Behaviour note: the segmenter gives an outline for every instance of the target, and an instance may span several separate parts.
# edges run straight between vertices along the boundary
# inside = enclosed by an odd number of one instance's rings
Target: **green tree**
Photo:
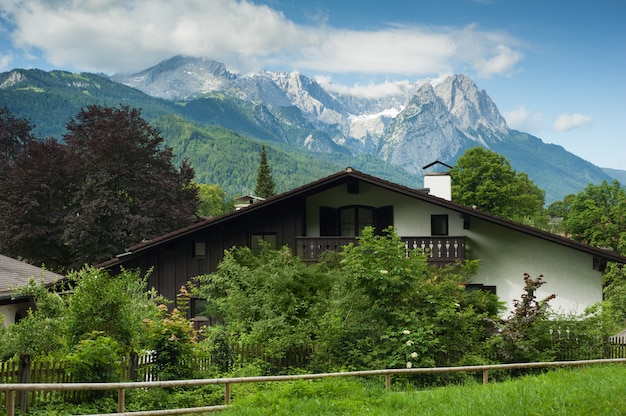
[[[114,339],[125,352],[140,349],[146,337],[144,329],[143,320],[153,316],[158,312],[154,294],[147,291],[147,276],[140,276],[138,271],[123,270],[120,274],[112,276],[105,270],[92,267],[86,267],[68,277],[75,286],[73,293],[69,298],[66,319],[69,345],[76,345],[83,339],[87,338],[95,331],[99,334]]]
[[[452,196],[454,201],[469,206],[475,206],[480,209],[497,215],[520,221],[531,219],[536,220],[540,218],[545,200],[545,192],[537,187],[528,177],[525,173],[519,173],[512,169],[509,161],[503,156],[482,147],[474,147],[461,156],[451,170],[452,182]]]
[[[262,250],[256,254],[247,247],[235,248],[226,252],[217,272],[200,278],[199,296],[208,299],[207,315],[220,318],[226,322],[229,335],[238,342],[262,345],[269,356],[277,358],[284,356],[285,352],[311,344],[323,302],[328,296],[330,286],[328,273],[317,266],[308,267],[286,247],[274,250],[267,243],[261,242]]]
[[[0,360],[5,360],[25,352],[32,356],[53,354],[62,351],[67,345],[66,333],[67,327],[65,318],[67,309],[65,299],[58,294],[48,290],[42,281],[31,279],[27,285],[17,289],[16,296],[32,297],[36,305],[36,309],[30,309],[25,317],[17,323],[10,326],[0,328]]]
[[[275,195],[275,185],[267,159],[266,150],[263,144],[260,158],[260,162],[258,170],[257,175],[256,185],[254,191],[255,196],[258,196],[262,198],[267,198]]]
[[[340,266],[330,299],[330,306],[322,321],[318,336],[320,360],[331,360],[335,365],[362,368],[450,365],[468,360],[475,355],[480,362],[480,346],[487,336],[487,318],[497,316],[500,306],[494,295],[481,291],[466,293],[465,285],[476,271],[477,262],[469,262],[442,268],[429,266],[424,255],[417,250],[407,250],[392,227],[383,235],[375,235],[373,227],[366,227],[357,245],[348,245],[341,255]]]
[[[226,194],[219,185],[197,184],[198,194],[199,201],[197,215],[203,217],[217,216],[225,213],[231,210],[229,205],[233,204],[226,201]]]
[[[574,196],[569,203],[569,208],[562,223],[563,231],[577,240],[588,244],[611,249],[626,256],[626,191],[616,179],[610,184],[605,181],[598,185],[589,184],[585,189]],[[624,265],[609,263],[603,275],[604,291],[604,299],[608,302],[607,307],[616,314],[616,319],[626,322],[626,269]]]
[[[599,185],[589,184],[584,191],[579,192],[571,201],[563,223],[564,231],[577,240],[588,244],[612,249],[626,254],[626,191],[616,179],[610,184],[605,180]]]

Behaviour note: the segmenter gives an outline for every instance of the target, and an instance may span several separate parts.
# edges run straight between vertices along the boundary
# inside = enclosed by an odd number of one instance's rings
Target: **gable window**
[[[253,253],[258,253],[261,249],[261,245],[260,241],[263,241],[269,244],[271,248],[278,248],[278,241],[276,233],[251,233],[250,236],[249,246]]]
[[[441,236],[448,235],[448,215],[431,215],[431,236]]]

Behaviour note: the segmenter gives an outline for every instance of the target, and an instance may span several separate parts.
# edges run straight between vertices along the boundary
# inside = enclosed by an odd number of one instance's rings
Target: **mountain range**
[[[93,103],[111,105],[126,104],[142,108],[142,114],[162,130],[166,143],[174,148],[179,157],[187,157],[195,168],[198,179],[203,182],[216,183],[232,194],[244,194],[254,187],[254,175],[257,165],[250,157],[237,157],[236,148],[253,155],[261,142],[272,149],[268,156],[277,180],[286,190],[342,169],[349,165],[368,173],[412,187],[421,187],[422,167],[436,160],[452,165],[469,147],[483,146],[504,155],[516,170],[524,172],[545,192],[548,203],[581,190],[588,184],[622,177],[626,172],[602,169],[556,145],[548,144],[530,134],[510,129],[493,101],[471,78],[459,73],[436,82],[398,83],[391,92],[375,96],[351,94],[297,73],[273,72],[267,71],[244,75],[230,72],[223,64],[210,59],[177,56],[134,74],[106,75],[18,69],[0,74],[0,106],[5,105],[18,116],[32,120],[39,135],[61,137],[67,120],[75,115],[81,107]],[[224,169],[239,173],[245,179],[234,185],[219,182],[232,180],[215,172]],[[212,158],[201,153],[210,148],[213,154],[223,152],[218,163],[208,163]],[[233,163],[229,170],[223,163]]]

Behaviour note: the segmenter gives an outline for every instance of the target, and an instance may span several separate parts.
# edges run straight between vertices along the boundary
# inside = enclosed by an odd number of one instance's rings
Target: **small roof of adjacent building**
[[[0,254],[0,299],[11,297],[14,293],[16,288],[24,286],[32,279],[36,281],[43,281],[45,286],[51,285],[65,277],[61,275],[16,259],[5,256]]]

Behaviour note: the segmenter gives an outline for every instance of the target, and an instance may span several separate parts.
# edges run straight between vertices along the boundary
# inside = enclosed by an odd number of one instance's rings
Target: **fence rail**
[[[489,371],[516,369],[545,368],[558,367],[581,367],[592,365],[626,363],[626,358],[607,359],[576,361],[543,362],[452,367],[397,369],[390,369],[363,371],[293,375],[203,379],[141,382],[105,383],[22,383],[0,384],[0,391],[6,392],[6,408],[7,416],[15,416],[15,392],[44,391],[71,391],[118,390],[118,412],[91,416],[119,415],[150,416],[208,412],[219,410],[223,410],[229,406],[231,399],[231,385],[247,383],[262,383],[301,380],[311,380],[336,377],[358,377],[385,376],[385,389],[391,389],[391,375],[438,374],[460,372],[482,372],[483,383],[487,385],[489,378]],[[202,386],[207,385],[224,385],[224,406],[214,406],[134,412],[125,412],[125,390],[139,388],[156,388]]]

